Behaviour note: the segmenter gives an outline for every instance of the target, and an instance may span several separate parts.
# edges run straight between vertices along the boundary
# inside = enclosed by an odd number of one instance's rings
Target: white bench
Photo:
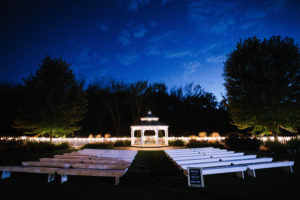
[[[99,160],[81,159],[69,159],[51,158],[41,158],[40,161],[43,162],[58,162],[75,163],[81,163],[98,164],[115,164],[117,165],[130,164],[130,162],[118,160],[110,159],[112,160]]]
[[[248,159],[242,160],[231,160],[225,161],[207,162],[200,163],[190,164],[192,163],[183,164],[181,165],[182,169],[186,170],[189,167],[197,167],[202,168],[213,167],[222,166],[239,165],[243,165],[251,163],[255,164],[256,163],[263,163],[272,162],[273,158],[265,157],[263,158]]]
[[[240,160],[249,159],[253,159],[257,157],[256,155],[244,155],[242,156],[235,156],[221,157],[220,159],[221,161],[232,160]]]
[[[224,167],[219,167],[201,168],[189,167],[187,168],[188,172],[188,185],[194,187],[204,187],[204,175],[218,174],[229,173],[236,173],[238,177],[244,179],[244,173],[247,169],[247,166],[222,166]],[[193,179],[193,177],[191,177],[191,170],[193,170],[194,169],[199,170],[199,173],[200,179],[198,184],[194,185],[191,184],[191,179]]]
[[[107,170],[89,169],[61,169],[63,168],[56,170],[57,174],[61,175],[61,183],[67,182],[68,178],[68,175],[79,176],[89,176],[106,177],[114,177],[115,179],[115,185],[118,185],[120,177],[121,177],[125,174],[127,170]]]
[[[219,158],[207,158],[209,159],[205,159],[189,160],[177,161],[178,166],[179,165],[192,164],[196,164],[208,162],[216,162],[220,160]]]
[[[221,157],[219,158],[226,157],[231,157],[238,156],[242,156],[245,154],[243,153],[227,153],[225,154],[212,154],[214,155],[206,154],[204,155],[210,155],[212,158],[217,157]]]
[[[203,163],[193,164],[189,164],[181,165],[181,167],[185,170],[187,170],[189,168],[207,168],[211,167],[226,166],[230,166],[232,164],[231,161],[219,161],[215,162],[209,162]]]
[[[293,171],[292,166],[294,165],[294,161],[280,161],[276,162],[266,163],[258,164],[254,164],[246,166],[248,167],[247,174],[253,177],[257,177],[256,176],[255,170],[259,169],[276,168],[280,167],[284,167],[285,170],[291,172],[289,173],[293,173]]]
[[[231,154],[235,154],[235,152],[233,151],[228,151],[224,152],[204,152],[204,155],[224,155]]]
[[[249,159],[243,160],[235,160],[229,161],[234,165],[239,165],[244,164],[242,165],[253,163],[253,164],[256,163],[263,163],[272,162],[273,158],[269,157],[264,157],[260,158]]]
[[[187,157],[172,157],[173,160],[177,161],[192,160],[197,160],[211,158],[211,156],[191,156]]]
[[[42,167],[38,167],[16,166],[0,166],[0,171],[2,171],[2,174],[1,179],[5,179],[11,177],[11,172],[16,172],[29,173],[44,174],[48,174],[48,182],[50,182],[54,180],[55,173],[57,169],[57,168]]]

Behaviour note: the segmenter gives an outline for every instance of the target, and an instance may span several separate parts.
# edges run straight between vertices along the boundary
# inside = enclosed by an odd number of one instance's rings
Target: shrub
[[[114,147],[124,147],[131,146],[131,141],[129,140],[118,140],[114,142]]]
[[[201,141],[193,139],[192,139],[187,143],[187,147],[191,148],[204,147],[211,147],[220,148],[224,148],[223,144],[222,146],[218,141]]]
[[[220,134],[217,132],[212,132],[210,135],[210,137],[220,137]]]
[[[67,142],[66,142],[56,145],[56,148],[59,149],[70,149],[71,147],[69,143]]]
[[[168,140],[169,146],[184,146],[185,144],[183,140],[170,140],[169,142]]]
[[[293,149],[300,150],[299,147],[300,149],[300,140],[295,138],[293,139],[292,139],[288,141],[287,140],[286,146],[287,144],[288,148]]]
[[[201,132],[199,132],[198,135],[200,137],[207,137],[207,133],[203,131]]]
[[[0,151],[49,151],[57,149],[69,149],[70,147],[71,146],[67,143],[56,144],[48,142],[40,142],[32,140],[19,140],[14,139],[10,140],[0,140]]]
[[[48,142],[42,142],[32,141],[28,141],[25,146],[27,147],[25,147],[27,151],[46,151],[55,149],[55,144]]]
[[[283,153],[287,152],[288,146],[285,144],[281,143],[277,141],[273,141],[269,140],[264,143],[265,147],[267,147],[269,150],[270,151],[272,152]]]
[[[82,149],[86,148],[101,149],[112,149],[113,147],[113,143],[109,142],[99,142],[97,143],[91,143],[85,144],[82,148]]]
[[[235,150],[252,150],[256,151],[259,150],[260,146],[260,140],[259,140],[255,138],[243,137],[239,137],[239,135],[235,134],[231,134],[233,135],[229,135],[229,137],[225,139],[225,144],[227,148]]]

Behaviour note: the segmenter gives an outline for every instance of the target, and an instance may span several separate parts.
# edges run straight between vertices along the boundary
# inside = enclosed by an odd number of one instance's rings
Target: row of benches
[[[102,150],[86,149],[78,152],[66,153],[62,155],[55,155],[54,158],[42,158],[38,161],[28,161],[22,162],[22,166],[0,166],[0,171],[2,171],[2,179],[8,178],[11,176],[11,172],[36,173],[37,174],[48,174],[48,182],[54,181],[56,174],[61,175],[61,184],[67,181],[69,175],[78,176],[87,176],[110,177],[115,177],[115,185],[119,184],[120,177],[122,177],[126,172],[131,163],[134,159],[138,151],[122,150]]]
[[[244,178],[244,172],[246,172],[251,176],[256,177],[255,170],[260,169],[282,167],[288,171],[292,173],[293,171],[292,167],[295,163],[292,161],[281,161],[273,162],[273,158],[269,157],[265,157],[259,158],[255,155],[244,155],[244,153],[236,153],[233,151],[229,151],[222,149],[209,147],[205,148],[180,149],[166,150],[164,151],[170,159],[188,176],[189,186],[193,186],[204,187],[204,180],[203,176],[206,175],[214,174],[231,173],[235,172],[238,177]],[[196,182],[199,184],[192,184],[190,179],[197,177],[194,172],[198,172],[198,179]]]

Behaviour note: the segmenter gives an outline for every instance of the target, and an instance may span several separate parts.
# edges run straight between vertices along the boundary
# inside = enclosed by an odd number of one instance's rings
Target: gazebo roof
[[[158,121],[159,119],[159,118],[153,115],[151,111],[148,111],[147,115],[145,117],[141,117],[141,121],[132,125],[133,126],[169,126],[163,123]]]
[[[169,126],[161,122],[157,121],[143,121],[136,123],[131,126]]]

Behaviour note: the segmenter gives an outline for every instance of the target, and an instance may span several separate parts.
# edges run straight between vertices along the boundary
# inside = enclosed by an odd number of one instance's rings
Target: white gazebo
[[[160,119],[159,118],[152,115],[151,111],[149,111],[147,116],[139,118],[142,120],[140,122],[135,124],[131,126],[131,146],[149,147],[153,147],[168,146],[168,128],[169,126],[162,123],[158,121]],[[149,131],[153,133],[155,134],[151,135],[145,135],[145,132],[149,132]],[[161,134],[162,137],[160,139],[160,131],[164,131],[164,135]],[[137,137],[137,134],[141,135],[139,136],[141,137]]]

